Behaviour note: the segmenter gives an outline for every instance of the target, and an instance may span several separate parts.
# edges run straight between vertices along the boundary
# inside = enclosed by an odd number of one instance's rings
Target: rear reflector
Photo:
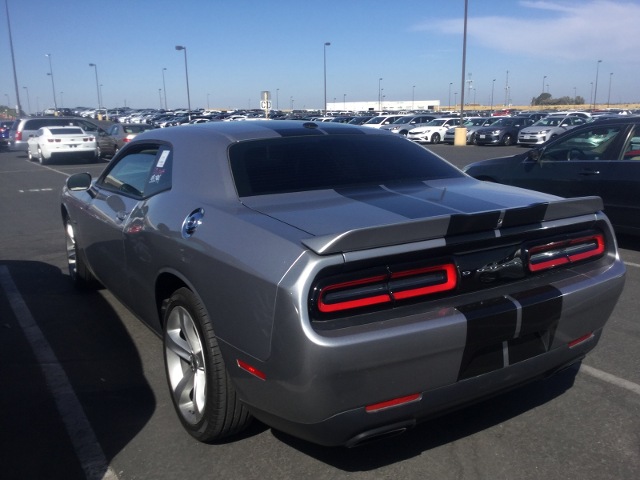
[[[605,250],[604,236],[601,234],[594,234],[570,239],[555,241],[543,245],[533,246],[528,250],[529,262],[529,271],[534,272],[541,271],[599,256],[603,254]]]
[[[237,365],[242,369],[246,371],[256,377],[262,380],[266,380],[266,374],[247,363],[239,359],[237,359]]]
[[[584,335],[568,343],[568,348],[572,348],[586,341],[591,339],[594,336],[592,332],[589,333]]]
[[[421,399],[421,393],[416,393],[411,395],[405,396],[382,402],[366,406],[364,410],[368,413],[372,413],[393,407],[402,405],[416,401]]]

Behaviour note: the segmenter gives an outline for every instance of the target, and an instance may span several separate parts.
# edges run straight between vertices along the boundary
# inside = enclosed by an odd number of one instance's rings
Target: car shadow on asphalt
[[[118,315],[99,292],[78,293],[72,286],[67,274],[51,264],[35,261],[0,261],[6,268],[27,311],[14,309],[11,299],[17,297],[0,290],[0,374],[4,387],[0,392],[0,432],[2,478],[85,478],[74,447],[63,419],[76,420],[78,412],[64,411],[74,403],[64,401],[72,392],[79,399],[83,411],[104,454],[106,464],[97,465],[104,470],[111,461],[145,426],[156,409],[156,400],[143,372],[141,359],[134,343]],[[37,359],[33,349],[52,350],[58,365],[62,367],[72,389],[52,394],[51,380],[44,372],[51,371],[50,366]],[[31,320],[46,341],[34,344],[29,333]],[[64,416],[56,406],[55,398],[62,399]]]
[[[625,234],[617,234],[618,245],[620,248],[638,251],[640,251],[640,236],[636,236]]]
[[[279,432],[273,431],[274,436],[289,445],[335,468],[349,472],[363,472],[370,471],[411,458],[419,456],[425,452],[472,435],[505,422],[552,400],[560,396],[572,386],[579,369],[578,363],[546,379],[533,382],[511,391],[481,402],[421,423],[404,434],[370,443],[350,449],[340,447],[328,448],[314,445]]]

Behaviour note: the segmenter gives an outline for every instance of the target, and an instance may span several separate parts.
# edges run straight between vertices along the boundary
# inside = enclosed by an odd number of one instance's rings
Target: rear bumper
[[[316,331],[301,323],[296,311],[277,311],[271,357],[262,363],[226,345],[221,345],[232,377],[242,400],[257,418],[280,430],[322,445],[355,445],[374,437],[387,435],[411,427],[419,421],[479,400],[553,373],[579,360],[597,344],[602,330],[624,286],[625,268],[618,258],[608,265],[583,270],[514,289],[495,289],[493,299],[486,296],[461,298],[456,306],[435,305],[428,311],[400,316],[384,324],[367,324],[328,332]],[[236,358],[243,359],[266,374],[266,380],[260,380],[235,367]],[[369,413],[366,407],[406,396],[417,396],[407,403]]]
[[[370,413],[363,407],[341,412],[321,422],[309,424],[296,423],[252,407],[251,412],[257,419],[282,431],[311,442],[326,446],[339,446],[354,447],[372,441],[399,434],[412,428],[422,421],[434,418],[517,388],[531,382],[546,378],[582,360],[587,353],[595,347],[601,335],[599,330],[587,341],[574,348],[565,347],[549,353],[509,367],[432,390],[422,391],[418,400]]]

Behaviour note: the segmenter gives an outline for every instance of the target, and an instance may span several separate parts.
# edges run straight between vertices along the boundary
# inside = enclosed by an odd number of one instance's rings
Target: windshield
[[[440,126],[444,125],[447,121],[447,119],[434,119],[427,123],[425,126]]]
[[[480,118],[478,119],[468,119],[468,120],[464,122],[464,126],[470,127],[468,126],[479,126],[483,125],[486,119]]]
[[[537,126],[558,126],[564,119],[564,117],[546,117],[537,121],[534,125]]]

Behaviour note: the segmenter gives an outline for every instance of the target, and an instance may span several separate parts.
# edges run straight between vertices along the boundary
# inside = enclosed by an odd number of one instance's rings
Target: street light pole
[[[18,83],[15,64],[15,59],[12,38],[10,21],[9,16],[8,2],[9,1],[5,0],[6,13],[9,38],[9,42],[11,54],[13,71],[14,83],[15,90],[16,96],[16,115],[18,118],[21,114],[22,109],[20,100]]]
[[[493,111],[494,95],[494,91],[495,83],[496,79],[493,79],[492,82],[491,99],[490,111]]]
[[[165,110],[168,110],[167,104],[166,93],[165,74],[163,73],[168,69],[163,67],[162,70],[163,87],[164,101],[164,106]]]
[[[178,46],[180,45],[174,47],[178,51],[182,50],[183,52],[184,50],[185,71],[186,79],[187,90],[188,106],[188,115],[190,119],[191,108],[190,105],[190,99],[189,84],[188,75],[187,54],[187,50],[185,46]]]
[[[610,73],[609,81],[608,96],[607,103],[607,107],[611,106],[610,105],[611,86],[613,72]]]
[[[595,111],[597,100],[597,91],[598,81],[599,65],[602,61],[603,60],[598,60],[597,62],[596,75],[594,91],[593,100],[593,108]]]
[[[384,79],[380,77],[379,80],[378,96],[379,110],[380,112],[381,110],[381,81]]]
[[[329,42],[325,42],[323,47],[324,51],[324,115],[326,115],[327,111],[327,90],[326,85],[327,87],[326,74],[326,47],[331,45],[331,43]]]
[[[25,89],[27,95],[28,105],[29,114],[30,116],[31,112],[30,100],[28,88],[25,86],[22,87]]]
[[[97,65],[94,63],[89,63],[89,66],[94,68],[95,74],[96,86],[98,101],[98,109],[102,109],[100,94],[100,89],[99,85],[98,76]]]
[[[53,96],[54,104],[54,108],[57,112],[57,104],[55,87],[53,74],[52,69],[52,67],[51,54],[45,54],[46,57],[48,57],[50,69],[50,71],[48,74],[51,78]]]

